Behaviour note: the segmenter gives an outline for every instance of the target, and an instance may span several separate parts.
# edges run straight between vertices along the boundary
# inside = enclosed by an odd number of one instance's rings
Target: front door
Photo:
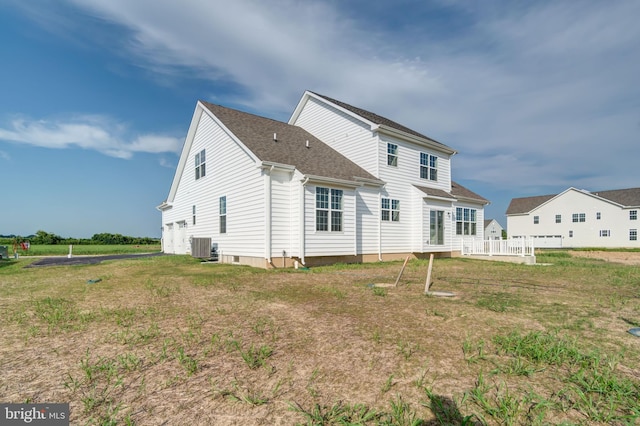
[[[440,210],[430,210],[430,243],[434,245],[444,245],[444,211]]]

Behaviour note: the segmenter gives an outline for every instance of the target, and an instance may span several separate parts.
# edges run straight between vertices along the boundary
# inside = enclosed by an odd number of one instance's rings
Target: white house
[[[303,265],[315,265],[340,261],[345,262],[376,261],[435,253],[448,256],[460,249],[463,238],[482,238],[485,199],[451,180],[451,157],[457,152],[448,146],[378,115],[312,92],[305,92],[288,124],[201,101],[197,103],[167,200],[161,204],[164,253],[191,254],[193,241],[208,237],[216,247],[221,261],[265,267],[292,266],[296,261]]]
[[[484,240],[502,240],[502,235],[503,229],[501,225],[494,219],[484,219]]]
[[[518,198],[512,199],[506,213],[508,235],[513,238],[534,237],[536,247],[608,247],[613,248],[640,247],[638,240],[638,230],[639,226],[638,215],[640,208],[640,188],[636,188],[591,192],[571,187],[560,194]]]

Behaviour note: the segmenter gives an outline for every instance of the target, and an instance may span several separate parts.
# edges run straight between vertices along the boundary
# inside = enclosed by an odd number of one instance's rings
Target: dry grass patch
[[[0,342],[0,400],[10,402],[70,402],[73,424],[404,424],[631,424],[639,418],[639,340],[625,331],[640,320],[640,272],[637,267],[546,253],[547,267],[456,259],[435,260],[432,289],[456,293],[454,299],[423,296],[427,262],[411,260],[398,287],[375,291],[368,283],[394,282],[402,262],[315,268],[307,271],[279,270],[267,271],[231,265],[204,265],[187,257],[174,256],[107,262],[98,265],[24,269],[28,259],[0,266],[0,322],[3,332]]]

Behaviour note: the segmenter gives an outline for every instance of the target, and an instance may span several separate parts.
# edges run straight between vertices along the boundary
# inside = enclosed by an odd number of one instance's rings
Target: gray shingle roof
[[[416,131],[387,118],[371,112],[348,104],[343,102],[320,94],[315,92],[310,92],[353,113],[367,120],[379,125],[383,125],[418,137],[428,140],[449,150],[453,151],[453,149],[444,144]]]
[[[640,207],[640,188],[630,188],[628,189],[610,190],[590,192],[586,191],[594,195],[618,204],[624,207]],[[512,199],[507,209],[506,214],[522,214],[527,213],[560,194],[547,195],[528,197],[516,198]]]
[[[414,186],[418,189],[424,193],[429,196],[441,198],[454,200],[462,198],[473,200],[479,202],[483,204],[487,204],[490,202],[488,200],[457,183],[452,181],[451,183],[452,187],[451,192],[447,192],[443,190],[415,185]]]
[[[462,197],[463,198],[471,199],[480,202],[484,204],[489,204],[489,200],[486,199],[454,181],[451,181],[452,191],[451,189],[451,194],[458,198]]]
[[[377,178],[359,166],[300,127],[206,102],[199,101],[214,115],[249,149],[262,161],[295,166],[297,170],[306,175],[345,180],[353,180],[357,178],[369,179],[379,181]],[[277,141],[272,140],[275,132]],[[306,147],[306,141],[309,141],[309,148]]]
[[[640,188],[631,188],[627,189],[611,190],[592,192],[592,194],[601,197],[619,204],[626,207],[640,207]]]
[[[526,213],[532,210],[538,206],[544,203],[558,195],[556,193],[551,195],[546,195],[529,197],[513,198],[510,203],[507,209],[506,213],[507,215],[514,214],[521,214]]]

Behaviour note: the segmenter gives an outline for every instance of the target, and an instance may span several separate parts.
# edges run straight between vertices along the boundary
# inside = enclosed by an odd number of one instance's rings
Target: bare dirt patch
[[[500,349],[496,339],[514,335],[533,335],[549,342],[568,342],[569,352],[587,356],[597,349],[603,358],[599,365],[616,365],[615,375],[607,380],[635,380],[625,388],[628,395],[638,395],[639,340],[626,330],[640,321],[640,269],[615,263],[564,258],[558,265],[533,266],[459,258],[435,260],[431,290],[455,292],[455,298],[426,297],[423,293],[428,261],[411,260],[397,287],[372,289],[371,283],[395,283],[402,262],[316,268],[306,271],[281,270],[267,271],[230,265],[202,265],[186,257],[164,256],[152,258],[110,261],[94,265],[24,269],[20,263],[0,268],[0,402],[70,402],[72,424],[163,424],[270,425],[359,423],[364,424],[461,424],[465,417],[478,424],[546,424],[571,423],[610,424],[631,411],[624,401],[615,403],[609,416],[595,417],[599,407],[582,407],[570,382],[571,364],[541,363]],[[602,397],[580,389],[595,405]],[[370,421],[357,417],[367,411]],[[102,280],[88,285],[89,278]]]
[[[573,256],[587,258],[604,260],[608,262],[612,262],[630,265],[640,265],[640,252],[625,252],[603,251],[586,251],[577,250],[568,252]]]

